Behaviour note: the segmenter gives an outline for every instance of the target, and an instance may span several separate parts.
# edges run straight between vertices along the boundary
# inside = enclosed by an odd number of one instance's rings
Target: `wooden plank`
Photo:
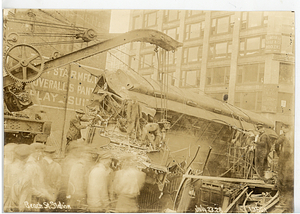
[[[221,181],[230,182],[241,183],[258,184],[265,184],[263,180],[259,180],[243,179],[231,178],[219,177],[209,176],[193,175],[183,175],[184,178],[190,178],[206,180]]]
[[[228,212],[236,203],[241,197],[248,189],[248,187],[246,187],[240,194],[238,197],[236,197],[234,201],[228,206],[224,212],[224,213],[228,213]]]

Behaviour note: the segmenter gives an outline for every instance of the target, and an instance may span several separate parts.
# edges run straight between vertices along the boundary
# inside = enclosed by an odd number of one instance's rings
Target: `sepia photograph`
[[[139,213],[294,213],[294,141],[295,119],[295,11],[246,10],[150,9],[25,9],[3,8],[3,141],[2,212]]]

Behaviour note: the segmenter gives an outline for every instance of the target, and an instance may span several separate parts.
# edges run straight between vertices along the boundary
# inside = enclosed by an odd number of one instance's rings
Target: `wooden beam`
[[[240,183],[258,184],[265,184],[263,180],[259,180],[243,179],[233,178],[219,177],[209,176],[193,175],[183,175],[184,178],[190,178],[206,180],[221,181],[229,182]]]
[[[248,187],[246,187],[240,194],[238,197],[236,197],[234,201],[228,206],[224,212],[224,213],[228,213],[228,212],[237,202],[240,198],[248,189]]]

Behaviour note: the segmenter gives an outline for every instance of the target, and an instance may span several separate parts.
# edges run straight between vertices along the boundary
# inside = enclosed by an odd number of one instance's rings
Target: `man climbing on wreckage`
[[[141,141],[142,140],[146,145],[147,139],[150,143],[150,148],[154,149],[152,150],[157,150],[160,146],[160,144],[164,142],[165,138],[165,130],[166,132],[165,125],[169,123],[166,121],[161,121],[163,122],[153,123],[147,123],[143,128]]]
[[[69,130],[68,130],[66,138],[67,138],[67,147],[71,141],[74,141],[81,138],[81,129],[83,129],[87,128],[90,124],[84,125],[81,124],[82,121],[86,122],[91,121],[81,118],[84,116],[85,112],[82,109],[74,111],[76,112],[76,113],[75,117],[70,120],[70,123]]]

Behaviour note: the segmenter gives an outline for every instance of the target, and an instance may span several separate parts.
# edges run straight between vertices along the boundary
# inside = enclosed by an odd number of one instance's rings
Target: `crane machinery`
[[[24,110],[33,104],[29,95],[25,90],[26,83],[32,82],[41,76],[42,73],[49,71],[67,64],[81,60],[130,42],[140,41],[141,42],[149,42],[169,51],[178,48],[181,44],[170,37],[154,30],[135,30],[105,41],[100,42],[82,49],[64,55],[47,61],[45,61],[40,52],[33,46],[26,44],[17,44],[12,46],[6,51],[6,55],[4,60],[4,64],[6,75],[3,80],[4,94],[4,100],[7,110],[4,117],[4,129],[6,142],[22,142],[26,139],[32,143],[36,136],[44,136],[37,141],[45,142],[46,138],[50,133],[51,125],[45,121],[31,120],[27,118],[15,118],[10,112],[18,112]],[[82,37],[84,41],[91,41],[94,37],[94,30],[89,30],[77,37]],[[8,36],[15,38],[11,40],[16,41],[16,35],[13,35]]]

